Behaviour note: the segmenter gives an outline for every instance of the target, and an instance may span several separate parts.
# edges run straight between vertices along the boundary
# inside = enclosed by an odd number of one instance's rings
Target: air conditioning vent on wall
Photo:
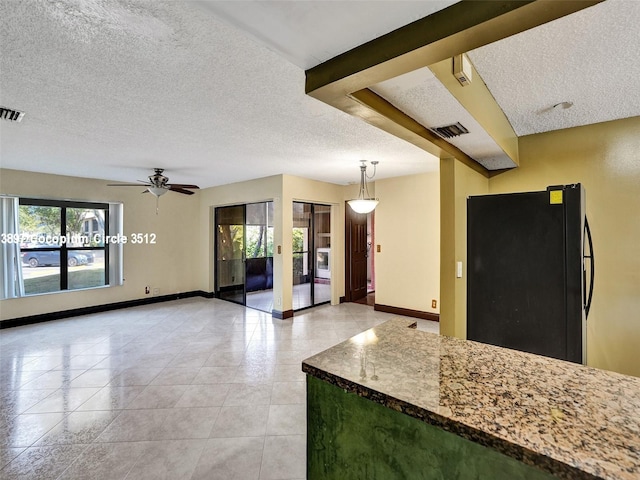
[[[0,107],[0,119],[9,121],[20,122],[26,113],[4,107]]]
[[[463,125],[458,122],[458,123],[450,125],[430,128],[431,131],[442,137],[447,139],[469,133],[469,132]]]

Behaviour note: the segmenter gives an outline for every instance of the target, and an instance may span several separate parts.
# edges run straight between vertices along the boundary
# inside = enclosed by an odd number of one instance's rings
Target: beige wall
[[[214,244],[214,208],[223,206],[270,201],[274,201],[274,241],[277,246],[282,240],[282,230],[276,227],[281,223],[283,209],[281,200],[282,182],[282,177],[278,175],[259,179],[203,189],[199,192],[200,196],[199,200],[198,228],[196,248],[199,261],[194,272],[199,289],[208,292],[214,292],[215,287],[214,270],[215,259]],[[280,276],[282,267],[282,257],[274,254],[274,276]],[[281,286],[274,283],[274,295],[280,294]]]
[[[292,203],[296,201],[331,205],[331,292],[331,304],[338,304],[340,297],[344,295],[344,199],[344,187],[340,185],[316,181],[284,174],[282,198],[289,209],[283,218],[283,250],[285,254],[284,263],[285,267],[283,280],[286,287],[283,303],[284,310],[292,309],[292,285],[293,279],[292,240],[293,218]]]
[[[440,176],[441,218],[441,239],[440,250],[441,260],[440,285],[442,300],[440,316],[440,332],[445,335],[466,338],[466,273],[467,269],[466,228],[467,223],[466,208],[466,200],[468,196],[486,194],[489,190],[489,182],[487,178],[453,158],[441,159]],[[462,262],[462,278],[457,278],[456,273],[456,262]]]
[[[376,257],[376,280],[376,302],[382,304],[424,311],[438,312],[431,308],[431,299],[439,299],[439,187],[438,172],[428,174],[378,181],[369,185],[369,194],[378,196],[381,202],[376,211],[375,233],[377,241],[385,237],[384,258]],[[274,200],[275,220],[274,236],[276,245],[282,245],[282,255],[274,254],[274,309],[280,311],[292,310],[292,202],[297,201],[332,205],[331,233],[332,264],[332,303],[336,304],[345,293],[344,274],[344,217],[345,201],[358,195],[358,185],[343,186],[286,175],[271,177],[205,189],[200,192],[199,234],[198,257],[208,259],[197,264],[198,288],[210,292],[214,290],[213,265],[213,210],[216,206]],[[408,221],[410,217],[415,219],[416,209],[408,211],[406,206],[417,199],[418,216],[426,219],[424,223]],[[396,235],[395,228],[402,228],[406,238]],[[412,251],[423,252],[418,260]],[[396,209],[407,214],[398,216]],[[381,187],[384,194],[378,194]]]
[[[375,255],[376,303],[378,304],[436,313],[440,310],[432,307],[432,299],[440,301],[440,213],[439,172],[432,172],[424,174],[392,178],[376,181],[375,188],[376,196],[380,202],[375,211],[375,243],[381,246],[381,251]]]
[[[107,181],[6,170],[2,170],[0,193],[47,198],[111,202],[124,202],[124,235],[136,232],[157,234],[158,244],[154,246],[124,245],[124,286],[61,293],[7,300],[0,302],[1,318],[5,319],[144,298],[144,286],[159,288],[162,295],[198,290],[214,292],[214,207],[273,200],[275,222],[274,235],[275,245],[282,245],[282,254],[274,256],[274,310],[285,311],[292,309],[292,201],[299,201],[332,205],[332,303],[338,303],[345,292],[344,277],[344,217],[345,201],[358,195],[358,185],[342,186],[285,175],[281,175],[205,189],[192,196],[185,196],[170,193],[160,198],[160,213],[155,216],[155,198],[149,195],[141,196],[139,189],[107,187]],[[438,311],[431,308],[431,298],[439,300],[438,256],[439,226],[436,217],[438,213],[438,173],[380,181],[382,196],[376,220],[376,236],[384,242],[382,254],[376,261],[378,303],[424,311]],[[375,194],[376,184],[372,183],[369,187],[371,195]],[[416,213],[425,222],[414,222]],[[418,262],[413,252],[421,252]],[[413,210],[406,210],[409,204],[414,205]],[[408,215],[396,214],[395,209]],[[396,235],[402,229],[404,236]]]
[[[343,186],[315,181],[288,175],[279,175],[270,177],[204,189],[200,193],[198,258],[206,259],[198,265],[196,273],[200,289],[210,292],[214,291],[215,281],[214,277],[213,208],[221,206],[274,200],[274,244],[282,246],[282,254],[274,253],[274,310],[281,311],[292,310],[292,268],[292,229],[293,201],[327,204],[332,206],[332,251],[333,271],[332,282],[332,302],[337,303],[344,290],[344,272],[343,267],[344,249],[344,229]]]
[[[582,183],[586,191],[587,213],[593,237],[596,274],[591,312],[588,320],[587,347],[588,365],[640,377],[640,358],[637,351],[640,341],[640,117],[524,137],[520,139],[520,167],[490,179],[490,193],[538,190],[544,190],[548,185]]]
[[[239,205],[245,203],[252,203],[273,201],[274,231],[274,241],[277,246],[282,242],[282,226],[283,205],[281,197],[282,187],[282,175],[274,175],[274,176],[203,189],[200,192],[200,212],[198,217],[197,234],[197,257],[202,260],[198,265],[196,272],[199,289],[211,293],[215,291],[215,260],[214,251],[215,239],[214,234],[215,230],[214,215],[215,208],[227,205]],[[273,290],[274,298],[282,295],[282,283],[275,280],[282,277],[282,255],[274,254],[273,263],[273,271],[274,279]]]
[[[519,139],[520,167],[487,180],[451,158],[441,161],[442,242],[441,247],[441,288],[442,292],[441,333],[466,338],[466,274],[461,280],[454,277],[455,260],[466,259],[466,223],[464,199],[468,194],[498,193],[543,190],[550,185],[582,183],[586,191],[587,213],[593,236],[596,272],[594,293],[587,333],[587,363],[591,366],[640,377],[640,362],[637,351],[640,340],[640,224],[640,117],[529,136]]]
[[[106,187],[107,181],[34,173],[2,169],[0,173],[0,193],[26,197],[104,202],[122,202],[124,206],[124,234],[128,237],[133,233],[156,233],[157,245],[143,245],[125,244],[123,249],[125,282],[123,286],[56,293],[0,301],[0,319],[7,319],[149,297],[144,292],[145,285],[159,289],[161,295],[197,290],[197,282],[192,273],[196,259],[191,245],[197,234],[197,216],[184,213],[198,210],[198,194],[191,196],[169,193],[159,199],[159,214],[156,215],[155,196],[139,194],[144,188]]]

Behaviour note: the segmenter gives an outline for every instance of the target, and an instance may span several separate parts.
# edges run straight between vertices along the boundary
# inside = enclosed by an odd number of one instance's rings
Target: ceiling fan
[[[164,195],[166,192],[171,191],[184,194],[191,195],[195,193],[190,189],[199,189],[198,185],[168,183],[169,178],[163,175],[164,169],[160,168],[154,168],[155,174],[148,176],[148,182],[141,181],[137,181],[141,183],[130,183],[108,184],[108,186],[134,186],[138,187],[145,186],[148,188],[141,193],[150,193],[157,197]]]
[[[156,197],[156,216],[159,210],[158,203],[159,197],[170,191],[172,191],[188,195],[192,195],[196,192],[190,191],[193,189],[199,189],[198,185],[168,183],[169,181],[168,177],[163,175],[164,169],[160,168],[154,168],[154,174],[148,177],[148,182],[138,180],[139,183],[133,183],[107,184],[107,186],[133,186],[137,187],[146,186],[147,188],[141,193],[150,193]]]

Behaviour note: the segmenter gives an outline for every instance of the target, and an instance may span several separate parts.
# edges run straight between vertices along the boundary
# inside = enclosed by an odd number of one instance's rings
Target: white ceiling
[[[348,0],[313,1],[269,0],[245,0],[241,1],[205,1],[199,2],[203,7],[228,23],[239,28],[304,70],[311,68],[357,46],[454,4],[457,0],[377,0],[372,1]]]
[[[425,1],[190,2],[139,0],[68,0],[59,2],[0,0],[0,105],[27,112],[21,124],[0,122],[0,167],[122,181],[145,179],[152,167],[165,167],[172,182],[193,183],[206,187],[283,173],[343,184],[358,180],[359,159],[379,160],[377,179],[437,169],[437,160],[426,152],[305,95],[303,70],[452,3]],[[632,0],[611,0],[543,27],[470,52],[471,59],[519,134],[539,131],[539,116],[549,129],[567,127],[575,112],[578,122],[593,123],[611,105],[607,119],[639,115],[638,67],[640,3]],[[565,100],[574,102],[574,107],[560,112],[547,110],[550,105]],[[555,123],[548,122],[548,113],[561,118]],[[603,69],[605,78],[592,73]]]
[[[469,52],[469,56],[498,103],[506,114],[518,136],[596,123],[640,115],[640,0],[608,0],[571,15]],[[570,102],[574,105],[568,109],[552,107],[560,102]]]
[[[436,77],[427,66],[425,67],[371,86],[372,90],[427,128],[437,128],[459,123],[465,127],[469,133],[446,140],[460,149],[486,168],[492,170],[517,167],[514,162],[465,108],[458,101]]]

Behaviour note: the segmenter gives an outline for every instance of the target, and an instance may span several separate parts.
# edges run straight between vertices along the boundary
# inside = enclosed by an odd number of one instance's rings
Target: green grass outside
[[[105,284],[104,269],[91,269],[89,270],[82,270],[69,272],[68,277],[68,285],[69,289],[77,289],[101,286]],[[53,292],[60,290],[60,274],[45,276],[24,280],[25,294],[35,294]]]

